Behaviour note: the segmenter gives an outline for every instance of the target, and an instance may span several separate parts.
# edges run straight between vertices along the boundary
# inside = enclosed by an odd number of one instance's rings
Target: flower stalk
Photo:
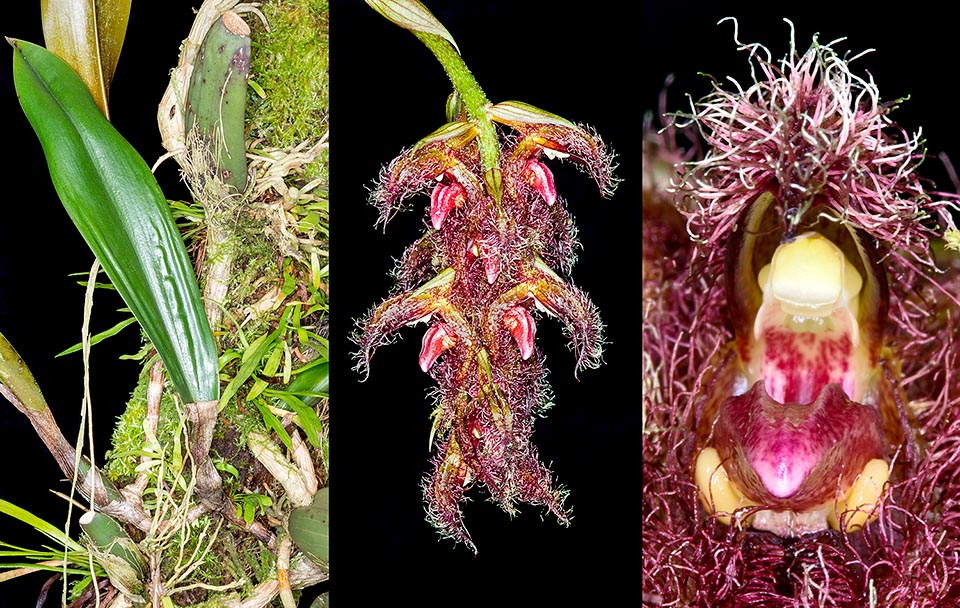
[[[415,36],[428,47],[441,64],[453,85],[468,120],[476,126],[482,170],[487,191],[499,205],[502,194],[498,159],[500,151],[496,129],[485,111],[485,107],[490,103],[473,75],[467,67],[462,57],[449,41],[438,35],[414,31]]]

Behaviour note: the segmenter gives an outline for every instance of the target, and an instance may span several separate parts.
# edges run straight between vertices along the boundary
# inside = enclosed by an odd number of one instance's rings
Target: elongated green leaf
[[[0,499],[0,512],[12,517],[32,527],[68,549],[77,550],[82,550],[85,548],[65,534],[63,530],[38,517],[26,510],[4,500]]]
[[[97,334],[91,337],[90,342],[91,346],[95,345],[107,338],[114,336],[124,328],[131,324],[136,322],[136,317],[131,317],[120,322],[113,327]],[[56,358],[82,350],[82,343],[78,343],[55,355]]]
[[[322,432],[322,424],[315,410],[301,402],[299,399],[293,398],[292,400],[286,401],[294,410],[297,414],[300,424],[310,444],[316,448],[320,448],[320,435]]]
[[[100,112],[82,81],[64,62],[43,48],[27,42],[11,40],[14,50],[14,80],[20,102],[44,149],[51,177],[65,209],[159,353],[173,383],[185,402],[216,400],[220,396],[216,348],[203,309],[194,272],[164,196],[149,168],[133,147],[110,124]]]
[[[292,452],[294,449],[291,437],[274,414],[270,410],[262,400],[258,399],[253,402],[260,412],[266,428],[276,432],[278,437],[287,449]]]
[[[329,363],[326,361],[322,361],[316,365],[311,365],[304,369],[299,370],[295,378],[288,386],[287,391],[293,393],[306,393],[312,395],[302,400],[308,405],[313,405],[320,399],[312,396],[318,393],[327,393],[329,389]]]
[[[125,36],[131,7],[131,0],[41,0],[41,9],[44,38],[47,49],[61,58],[78,73],[103,113],[108,116],[108,94]]]
[[[275,330],[270,334],[262,336],[256,340],[245,350],[240,367],[233,379],[227,385],[220,400],[219,409],[223,409],[229,401],[258,368],[263,357],[274,345],[280,334],[279,330]]]
[[[315,447],[320,447],[320,435],[323,429],[322,422],[314,409],[304,403],[301,399],[286,391],[264,391],[264,395],[275,397],[289,409],[293,411],[297,414],[299,421],[299,426],[303,429],[308,440]]]

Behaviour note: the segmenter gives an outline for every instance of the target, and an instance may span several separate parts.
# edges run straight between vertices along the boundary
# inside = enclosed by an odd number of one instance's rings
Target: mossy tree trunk
[[[249,178],[242,188],[216,171],[211,142],[184,128],[189,85],[202,79],[191,77],[206,30],[237,2],[222,1],[203,4],[159,112],[163,142],[181,168],[195,200],[171,203],[194,258],[209,320],[218,344],[224,397],[217,403],[179,405],[166,388],[158,368],[144,374],[116,428],[106,470],[116,483],[136,491],[156,526],[133,537],[151,565],[146,583],[153,606],[168,596],[179,606],[247,606],[288,605],[297,589],[326,579],[327,557],[291,541],[285,525],[294,508],[310,509],[313,495],[327,484],[327,407],[326,402],[327,312],[327,2],[287,3],[273,0],[239,14],[250,28],[249,85],[243,130]],[[144,349],[144,371],[153,366],[149,350]]]

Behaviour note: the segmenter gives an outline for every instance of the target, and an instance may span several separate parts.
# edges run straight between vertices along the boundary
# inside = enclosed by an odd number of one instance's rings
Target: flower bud
[[[456,207],[460,207],[465,201],[466,197],[466,193],[463,187],[457,181],[452,181],[450,184],[438,183],[431,195],[431,203],[430,214],[433,227],[437,230],[439,230],[450,211]]]
[[[486,255],[483,259],[484,268],[487,280],[490,285],[496,282],[500,272],[501,264],[499,255],[494,251],[492,254]]]
[[[495,283],[500,274],[501,266],[501,257],[499,247],[494,243],[488,240],[475,243],[471,251],[476,257],[482,257],[483,266],[486,278],[489,284]]]

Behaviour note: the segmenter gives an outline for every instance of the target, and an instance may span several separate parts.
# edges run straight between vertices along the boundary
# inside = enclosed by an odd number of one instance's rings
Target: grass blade
[[[89,342],[90,346],[95,345],[107,338],[114,336],[126,327],[136,322],[136,317],[131,317],[118,323],[113,327],[97,334],[91,337]],[[56,358],[82,350],[82,343],[78,343],[55,355]]]
[[[66,548],[76,551],[83,551],[86,549],[82,545],[65,534],[63,530],[36,516],[22,508],[4,500],[0,499],[0,512],[10,516],[32,527]]]

